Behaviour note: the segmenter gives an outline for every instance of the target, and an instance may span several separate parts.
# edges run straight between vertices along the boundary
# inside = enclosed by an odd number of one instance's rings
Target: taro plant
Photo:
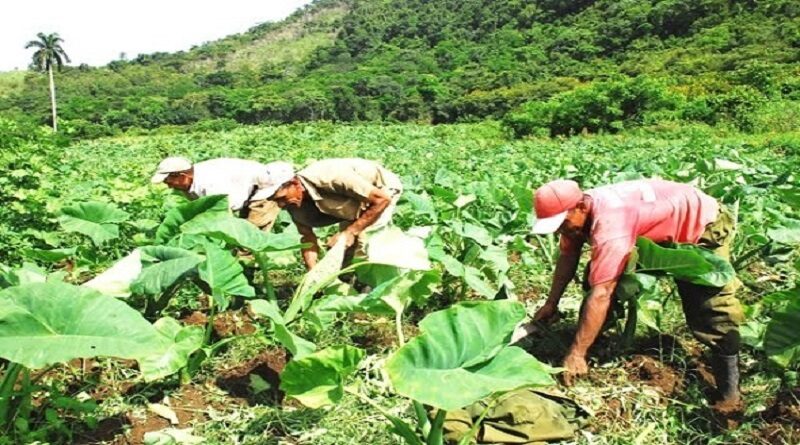
[[[385,416],[390,423],[390,430],[410,445],[441,445],[443,441],[443,424],[448,411],[462,408],[480,400],[525,386],[546,386],[554,384],[552,377],[553,369],[543,364],[518,347],[507,345],[515,326],[526,316],[522,304],[510,301],[460,302],[447,309],[429,314],[419,323],[421,334],[403,345],[388,358],[383,369],[396,394],[411,399],[416,421],[409,423],[383,409],[360,389],[345,386],[346,378],[357,370],[364,353],[360,349],[347,346],[332,347],[290,362],[281,375],[281,389],[289,396],[312,408],[316,408],[337,403],[346,392],[353,394]],[[474,430],[462,438],[462,443],[470,443]]]
[[[685,244],[673,244],[669,246],[661,246],[646,238],[639,237],[635,247],[631,253],[625,270],[618,283],[616,291],[618,302],[626,306],[627,314],[623,335],[623,343],[626,348],[631,344],[635,331],[637,320],[641,319],[649,327],[660,330],[660,312],[671,293],[662,296],[657,281],[657,276],[667,276],[705,286],[722,287],[735,278],[735,271],[728,261],[701,247]]]
[[[140,313],[121,300],[101,294],[94,290],[58,282],[33,282],[9,287],[0,292],[0,358],[7,360],[0,383],[0,430],[8,434],[24,433],[30,430],[33,422],[41,420],[38,416],[54,416],[60,406],[64,406],[64,400],[49,399],[37,400],[35,410],[32,401],[33,392],[43,389],[31,375],[31,370],[45,370],[55,365],[78,358],[109,357],[132,359],[137,361],[145,381],[153,381],[175,373],[186,365],[190,353],[202,344],[202,329],[195,327],[182,327],[174,319],[164,318],[152,325],[143,318]]]

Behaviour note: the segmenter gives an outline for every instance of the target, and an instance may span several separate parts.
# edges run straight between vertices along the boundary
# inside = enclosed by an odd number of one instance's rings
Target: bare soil
[[[235,311],[226,311],[218,314],[214,317],[213,324],[214,333],[217,338],[223,338],[240,335],[253,334],[256,330],[252,316],[244,310],[237,310]],[[199,311],[195,311],[180,320],[186,325],[205,326],[208,322],[208,316],[203,312]]]
[[[169,396],[169,406],[175,413],[179,421],[178,425],[171,425],[169,420],[148,411],[144,418],[136,416],[131,413],[101,420],[95,430],[86,432],[76,439],[75,445],[85,445],[107,443],[114,445],[139,445],[143,444],[145,433],[157,431],[170,427],[185,428],[196,422],[201,422],[208,419],[205,413],[211,404],[202,388],[192,385],[187,385]]]
[[[756,443],[769,444],[795,444],[800,443],[800,388],[794,388],[790,390],[784,390],[780,392],[771,406],[760,415],[766,425],[756,432],[755,437]]]
[[[655,388],[665,396],[669,397],[682,391],[684,383],[684,378],[681,372],[666,364],[652,357],[644,355],[634,355],[624,366],[632,380],[637,380]]]
[[[281,403],[284,395],[279,389],[280,381],[280,374],[288,361],[285,349],[281,348],[269,348],[252,359],[225,370],[221,370],[216,381],[217,386],[228,392],[231,396],[242,399],[252,406],[263,401],[267,403]],[[267,382],[272,387],[264,393],[254,394],[251,387],[251,375],[257,375]]]

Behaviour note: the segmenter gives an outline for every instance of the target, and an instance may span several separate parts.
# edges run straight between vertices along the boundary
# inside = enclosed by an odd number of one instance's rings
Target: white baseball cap
[[[167,177],[171,173],[186,171],[192,169],[192,162],[188,159],[184,157],[168,157],[161,161],[158,166],[155,175],[151,178],[151,182],[155,184],[163,182]]]
[[[281,186],[292,180],[295,176],[294,167],[289,162],[277,161],[266,164],[264,173],[258,179],[258,183],[259,189],[253,197],[257,199],[268,199],[272,197]]]

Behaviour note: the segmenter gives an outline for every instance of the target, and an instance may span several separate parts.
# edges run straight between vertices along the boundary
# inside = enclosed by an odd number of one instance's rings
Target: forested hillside
[[[175,125],[204,129],[228,128],[243,123],[313,121],[407,121],[441,123],[499,118],[518,135],[613,131],[637,126],[682,122],[697,122],[751,132],[791,129],[800,123],[800,2],[795,0],[749,1],[717,0],[435,0],[319,0],[280,23],[258,25],[249,31],[174,54],[162,53],[115,61],[103,68],[69,67],[56,76],[62,126],[77,136],[89,137]],[[47,124],[50,118],[46,75],[31,73],[21,82],[1,81],[14,73],[0,76],[0,116],[14,121]]]

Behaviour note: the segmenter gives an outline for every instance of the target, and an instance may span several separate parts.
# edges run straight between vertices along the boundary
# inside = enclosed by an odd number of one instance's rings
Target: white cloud
[[[215,1],[201,0],[142,0],[125,2],[110,0],[41,0],[37,2],[9,2],[3,6],[0,16],[0,71],[27,68],[33,49],[25,50],[24,45],[35,38],[38,32],[57,32],[64,41],[63,46],[75,66],[84,63],[95,66],[102,65],[116,59],[124,52],[129,59],[141,54],[187,50],[193,46],[229,35],[242,32],[259,23],[283,19],[297,9],[311,2],[307,0],[274,0],[258,1],[236,0]]]

